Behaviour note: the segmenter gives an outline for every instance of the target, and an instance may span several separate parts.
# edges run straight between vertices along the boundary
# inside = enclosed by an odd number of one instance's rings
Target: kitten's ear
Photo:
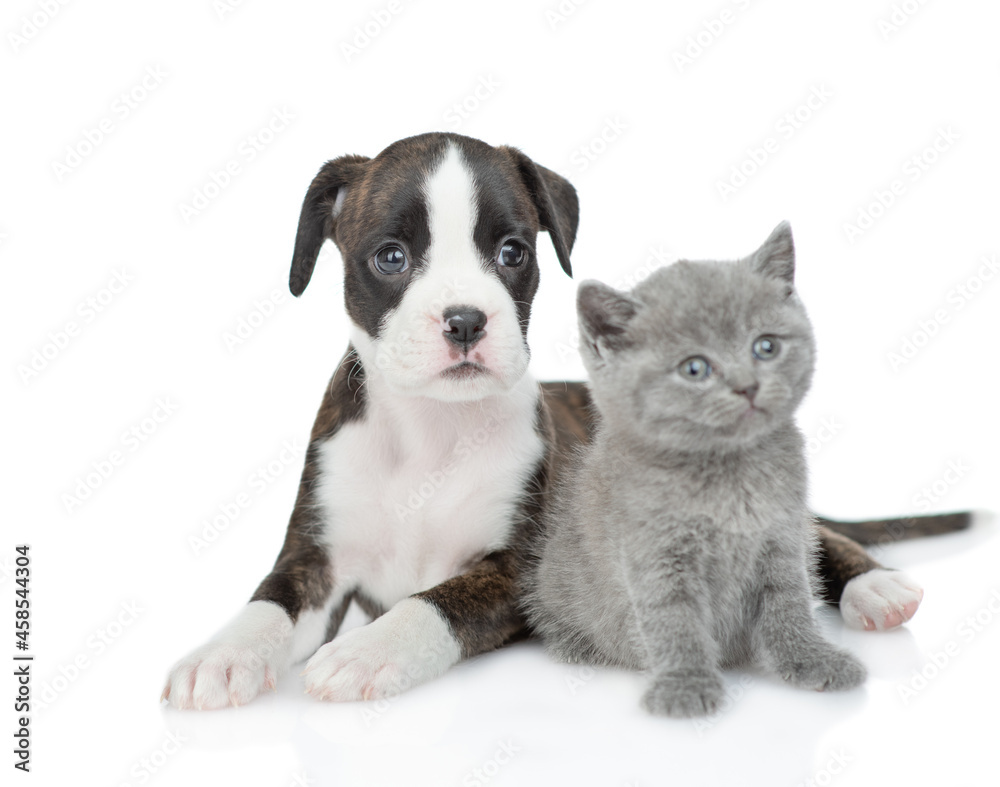
[[[612,349],[617,349],[626,346],[629,342],[624,335],[628,325],[638,312],[640,305],[638,301],[598,281],[588,280],[580,284],[577,295],[577,307],[581,332],[584,338],[594,346],[599,342]]]
[[[769,277],[778,278],[792,285],[794,279],[795,257],[793,240],[790,225],[787,221],[783,221],[773,230],[771,234],[761,247],[752,256],[750,262],[753,269],[757,272]]]
[[[325,240],[333,238],[337,222],[347,190],[361,178],[369,157],[347,155],[327,162],[316,175],[308,189],[301,208],[289,280],[290,291],[298,298],[309,283],[321,247]]]

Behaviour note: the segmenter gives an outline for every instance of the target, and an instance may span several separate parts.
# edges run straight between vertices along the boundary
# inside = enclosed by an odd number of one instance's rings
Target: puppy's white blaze
[[[333,205],[331,211],[333,218],[338,218],[342,210],[345,199],[346,198],[347,190],[343,187],[339,188]]]
[[[472,400],[510,389],[526,370],[528,358],[515,307],[508,292],[496,275],[485,270],[486,261],[472,238],[477,218],[475,182],[458,149],[451,145],[436,168],[424,183],[430,239],[421,270],[415,272],[397,309],[385,317],[379,339],[373,340],[355,325],[351,338],[367,368],[373,366],[383,372],[387,384],[396,390],[449,401]],[[460,361],[455,347],[443,337],[443,311],[458,304],[478,309],[487,315],[486,335],[473,347],[467,358],[489,368],[490,374],[464,380],[441,378],[441,372]]]
[[[477,217],[475,186],[471,174],[467,169],[457,148],[450,145],[442,161],[425,184],[431,243],[426,256],[432,267],[431,275],[438,278],[465,277],[471,272],[483,275],[480,266],[480,254],[472,240]]]

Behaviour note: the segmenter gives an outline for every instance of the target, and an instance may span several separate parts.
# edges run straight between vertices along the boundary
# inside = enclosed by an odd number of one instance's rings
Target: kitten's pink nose
[[[734,393],[746,396],[749,402],[752,404],[759,389],[759,384],[756,383],[748,385],[740,389],[734,389]]]

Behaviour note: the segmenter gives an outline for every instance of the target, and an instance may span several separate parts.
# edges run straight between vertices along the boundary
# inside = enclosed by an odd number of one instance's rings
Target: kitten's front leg
[[[794,686],[818,690],[847,690],[860,685],[866,678],[866,668],[851,654],[837,648],[823,638],[813,614],[804,549],[797,549],[788,544],[770,543],[764,550],[765,558],[761,569],[760,614],[756,632],[756,645],[765,665]]]
[[[651,713],[681,718],[709,715],[717,710],[724,696],[724,684],[718,668],[717,648],[710,631],[710,611],[704,574],[706,547],[702,528],[695,522],[678,522],[642,524],[625,551],[625,575],[642,640],[647,653],[653,681],[643,696],[642,704]],[[653,536],[647,543],[642,530],[649,530]]]

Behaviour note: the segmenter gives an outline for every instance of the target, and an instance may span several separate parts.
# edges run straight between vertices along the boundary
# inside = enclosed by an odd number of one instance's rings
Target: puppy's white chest
[[[387,608],[409,595],[433,586],[462,572],[483,555],[506,546],[511,535],[514,517],[528,481],[542,454],[542,444],[533,427],[533,413],[477,414],[467,420],[422,423],[418,415],[408,424],[375,412],[362,421],[345,425],[322,449],[318,492],[336,584],[356,589]]]

